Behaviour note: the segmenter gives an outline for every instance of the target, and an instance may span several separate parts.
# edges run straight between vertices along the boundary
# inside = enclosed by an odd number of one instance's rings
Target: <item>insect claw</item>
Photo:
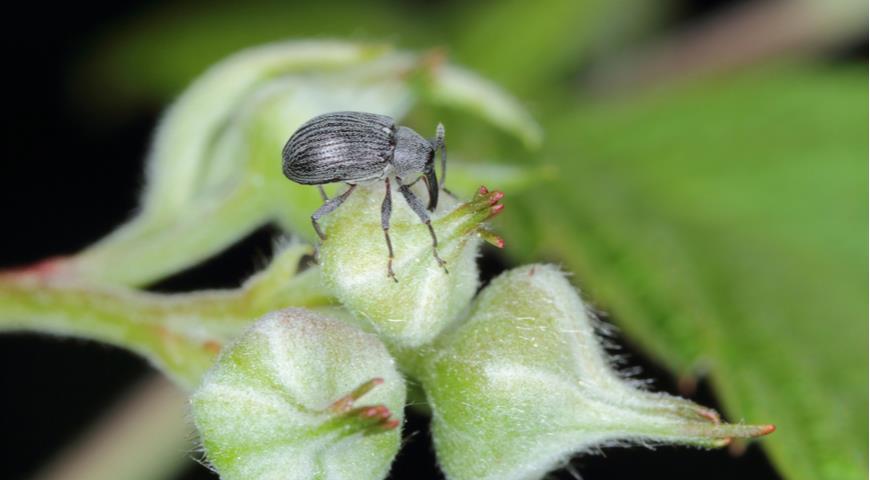
[[[388,278],[390,278],[396,283],[398,283],[398,281],[392,267],[393,258],[391,256],[388,260],[387,270],[387,274]]]
[[[438,254],[436,249],[433,249],[433,255],[440,267],[444,269],[445,274],[449,274],[449,272],[446,266],[447,262],[442,259]]]

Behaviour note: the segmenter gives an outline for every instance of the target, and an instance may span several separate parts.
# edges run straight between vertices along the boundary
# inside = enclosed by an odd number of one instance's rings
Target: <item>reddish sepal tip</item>
[[[762,436],[767,435],[776,431],[776,426],[773,424],[769,424],[761,427],[755,436],[758,437]]]
[[[382,405],[378,405],[376,406],[364,408],[361,412],[361,416],[368,418],[379,418],[384,420],[388,419],[391,415],[390,410],[386,407]]]
[[[708,420],[712,423],[717,424],[717,425],[721,423],[721,418],[717,412],[711,410],[703,409],[697,412],[700,416]]]
[[[378,408],[376,407],[370,407],[363,409],[361,413],[363,417],[367,417],[369,418],[373,417],[378,416]]]
[[[500,213],[504,208],[504,204],[496,204],[498,205],[494,205],[491,207],[491,211],[492,215],[496,215]]]
[[[385,422],[384,421],[383,428],[385,430],[392,430],[398,427],[400,423],[398,419],[391,419]]]
[[[485,195],[490,192],[489,191],[486,186],[481,186],[478,191],[480,195]]]
[[[499,191],[493,192],[490,198],[490,204],[493,205],[499,201],[504,197],[504,193]]]

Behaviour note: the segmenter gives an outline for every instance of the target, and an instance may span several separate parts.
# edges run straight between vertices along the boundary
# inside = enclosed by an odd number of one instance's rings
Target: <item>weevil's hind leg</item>
[[[321,241],[325,241],[326,237],[319,226],[318,221],[321,217],[337,209],[340,205],[344,203],[356,187],[356,184],[352,184],[345,192],[338,196],[328,200],[316,211],[311,216],[312,224]]]
[[[391,187],[389,178],[385,178],[385,187],[386,191],[381,210],[381,222],[384,233],[388,251],[387,275],[398,283],[398,282],[392,268],[394,253],[389,233],[390,221],[392,209],[391,192]]]
[[[329,198],[324,189],[322,185],[317,185],[320,195],[323,201],[325,202],[329,200]]]
[[[444,269],[445,273],[449,273],[446,267],[446,262],[439,256],[437,251],[438,243],[437,237],[432,226],[430,217],[426,209],[419,199],[411,191],[408,186],[402,184],[400,178],[396,177],[396,179],[399,184],[399,190],[411,208],[428,228],[433,242],[432,248],[434,257],[440,266]]]

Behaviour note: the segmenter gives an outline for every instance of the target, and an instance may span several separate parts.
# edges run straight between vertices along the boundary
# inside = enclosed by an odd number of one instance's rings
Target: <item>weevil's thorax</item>
[[[412,181],[429,169],[434,157],[434,150],[430,142],[422,137],[412,129],[405,127],[398,127],[396,133],[396,143],[392,163],[393,170],[395,175],[401,178],[406,182]]]

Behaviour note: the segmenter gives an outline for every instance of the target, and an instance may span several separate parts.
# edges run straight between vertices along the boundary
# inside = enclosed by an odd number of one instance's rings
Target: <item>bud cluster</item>
[[[538,480],[576,454],[605,445],[671,443],[711,448],[727,444],[733,438],[768,434],[774,427],[721,424],[717,413],[685,399],[646,391],[622,377],[612,366],[595,327],[597,323],[563,273],[551,265],[530,265],[505,272],[473,298],[478,288],[477,252],[482,238],[501,248],[504,242],[482,224],[502,211],[503,194],[481,187],[468,203],[446,198],[432,216],[440,257],[446,261],[447,273],[434,256],[429,231],[408,206],[396,201],[391,230],[395,257],[392,263],[398,283],[387,273],[388,252],[380,219],[380,207],[384,193],[383,186],[362,186],[324,222],[326,237],[319,249],[319,277],[351,317],[338,321],[297,308],[268,315],[223,354],[193,399],[194,415],[209,459],[224,478],[384,478],[397,449],[405,392],[399,369],[421,384],[432,413],[432,433],[440,466],[449,480]]]

